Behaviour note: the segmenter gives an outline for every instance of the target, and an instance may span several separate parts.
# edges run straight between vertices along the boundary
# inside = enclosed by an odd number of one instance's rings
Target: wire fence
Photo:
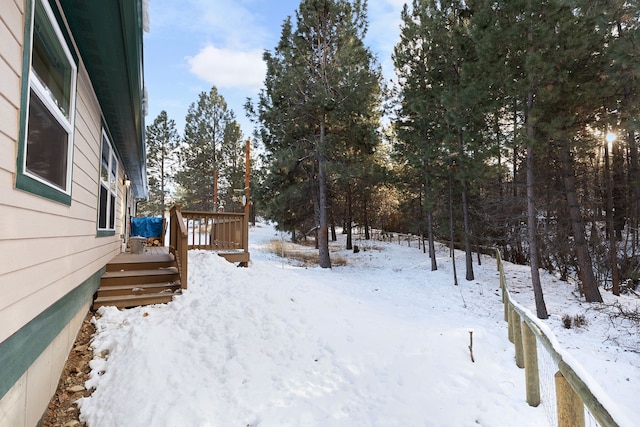
[[[608,427],[632,425],[619,414],[615,414],[607,406],[609,400],[606,394],[579,364],[559,344],[551,330],[528,310],[512,299],[507,287],[500,251],[495,250],[504,306],[504,319],[508,322],[509,340],[514,344],[517,366],[525,369],[526,389],[526,399],[530,406],[543,405],[550,426],[567,427],[599,426]]]
[[[525,370],[526,400],[531,407],[542,405],[550,426],[567,427],[630,427],[634,425],[622,414],[613,412],[608,406],[612,406],[608,397],[602,389],[570,354],[562,349],[550,328],[528,310],[512,299],[507,287],[500,251],[494,248],[500,279],[500,285],[504,307],[504,320],[508,322],[509,340],[514,344],[516,365]],[[409,234],[389,233],[373,230],[371,237],[376,240],[398,243],[426,251],[423,236]]]

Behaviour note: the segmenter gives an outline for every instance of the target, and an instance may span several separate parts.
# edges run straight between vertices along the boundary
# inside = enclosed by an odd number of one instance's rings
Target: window
[[[68,48],[59,25],[51,8],[46,0],[34,0],[32,10],[32,25],[27,25],[25,31],[25,71],[23,77],[23,101],[17,183],[18,187],[65,203],[70,204],[74,122],[77,66]]]
[[[115,232],[115,220],[117,193],[118,164],[116,155],[105,131],[103,131],[102,136],[101,162],[100,173],[99,205],[98,210],[98,232],[107,232],[110,236]]]

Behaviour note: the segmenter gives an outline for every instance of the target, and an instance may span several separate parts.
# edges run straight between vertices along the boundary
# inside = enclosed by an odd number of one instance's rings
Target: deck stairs
[[[93,311],[102,306],[115,306],[119,308],[124,308],[170,302],[175,294],[181,292],[180,277],[174,254],[168,251],[157,251],[153,253],[135,254],[124,253],[117,256],[107,265],[93,303]]]

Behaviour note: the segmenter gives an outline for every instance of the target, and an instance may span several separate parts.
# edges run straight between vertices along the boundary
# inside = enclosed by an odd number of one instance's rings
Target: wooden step
[[[128,254],[124,256],[121,255],[114,258],[106,267],[106,272],[119,271],[142,270],[148,270],[166,267],[170,267],[175,265],[175,259],[172,254],[166,253],[168,254],[154,255],[145,255],[147,254],[134,255]]]
[[[124,285],[137,285],[151,283],[162,283],[175,282],[179,281],[179,274],[176,267],[168,267],[166,268],[159,268],[147,270],[137,270],[109,271],[105,272],[101,279],[101,287],[105,286]]]
[[[179,282],[171,282],[169,283],[152,283],[132,285],[117,285],[101,286],[97,292],[97,297],[132,295],[138,295],[154,293],[170,292],[174,292],[181,288]]]
[[[120,308],[125,308],[145,305],[167,303],[172,301],[174,293],[170,292],[160,293],[136,295],[101,297],[95,298],[93,305],[93,311],[102,306],[114,306]]]
[[[113,258],[106,267],[106,271],[101,278],[100,286],[96,293],[93,306],[94,310],[102,306],[114,306],[122,308],[153,304],[170,302],[174,295],[181,292],[180,278],[175,257],[167,247],[146,248],[142,254],[122,253]]]
[[[228,262],[235,263],[248,263],[250,259],[249,254],[248,252],[218,252],[217,254],[222,257],[226,259]]]

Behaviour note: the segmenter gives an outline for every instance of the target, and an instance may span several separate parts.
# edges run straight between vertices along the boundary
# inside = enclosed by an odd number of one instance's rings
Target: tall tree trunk
[[[633,191],[634,202],[632,203],[633,207],[632,215],[634,227],[634,235],[633,246],[635,249],[636,238],[635,238],[637,226],[640,218],[640,172],[638,156],[638,149],[636,141],[635,130],[629,130],[627,134],[627,142],[629,147],[630,165],[631,180]],[[633,254],[635,256],[635,250]]]
[[[465,179],[460,179],[461,187],[462,210],[463,216],[464,244],[465,250],[466,272],[465,278],[469,281],[474,280],[473,261],[472,255],[469,210],[467,194],[467,185]],[[464,153],[462,129],[458,129],[458,147],[459,145],[461,160]]]
[[[319,195],[318,199],[319,205],[319,224],[318,235],[319,265],[323,268],[331,268],[331,264],[328,243],[328,219],[326,169],[326,160],[324,155],[325,143],[325,123],[323,118],[320,123],[320,140],[316,149],[316,153],[318,164],[318,189]]]
[[[436,259],[434,239],[433,226],[433,215],[431,211],[428,211],[427,214],[428,238],[429,251],[429,255],[431,262],[431,271],[437,271],[437,263]]]
[[[368,200],[366,195],[365,193],[364,200],[364,205],[363,209],[364,217],[364,226],[365,240],[370,240],[369,222],[368,213]]]
[[[348,185],[347,192],[347,218],[346,225],[347,229],[346,244],[346,250],[353,250],[352,237],[352,198],[351,189]]]
[[[548,314],[545,303],[540,279],[539,268],[539,260],[537,240],[537,224],[534,189],[534,168],[533,164],[534,152],[532,143],[528,143],[527,148],[527,163],[526,161],[527,182],[526,186],[527,190],[527,225],[532,283],[536,308],[537,318],[544,319],[548,318]]]
[[[454,285],[458,285],[456,265],[455,258],[455,250],[454,227],[454,219],[453,212],[454,214],[453,205],[453,181],[452,177],[453,173],[453,170],[450,170],[449,183],[449,204],[450,226],[450,253],[452,260],[453,271],[454,279]]]
[[[609,229],[609,249],[612,274],[612,291],[614,295],[619,295],[619,278],[617,264],[617,247],[616,232],[614,222],[614,209],[612,185],[609,161],[608,143],[605,139],[604,149],[605,165],[605,176],[607,196],[607,222]]]
[[[527,143],[526,156],[526,174],[527,180],[526,184],[527,202],[527,226],[529,245],[531,274],[537,317],[541,319],[549,318],[543,294],[539,272],[539,260],[537,238],[537,219],[535,202],[534,153],[535,131],[532,115],[534,104],[534,75],[530,72],[528,76],[529,86],[526,103],[526,115],[525,119]],[[535,48],[533,44],[533,22],[529,22],[527,31],[528,49],[528,56],[532,56],[535,52]],[[531,0],[527,1],[527,9],[532,11]]]
[[[433,229],[432,198],[431,183],[429,162],[425,159],[424,163],[425,193],[425,202],[424,200],[427,222],[427,231],[428,237],[429,257],[431,261],[431,271],[437,271],[437,266],[435,250]]]
[[[585,298],[587,302],[602,302],[602,298],[594,275],[591,257],[589,253],[584,230],[583,220],[578,201],[571,157],[571,153],[568,141],[563,141],[560,148],[561,154],[561,162],[564,178],[565,191],[569,210],[569,218],[571,222],[574,239],[575,252],[577,257],[579,278],[582,283],[582,287]]]
[[[622,232],[625,226],[627,210],[624,185],[625,181],[625,169],[624,160],[621,143],[617,141],[612,141],[612,167],[611,171],[613,180],[613,186],[611,191],[612,197],[613,228],[617,240],[622,240]]]
[[[468,202],[467,197],[466,182],[463,181],[462,184],[463,187],[462,192],[462,204],[463,216],[464,238],[465,251],[466,269],[466,274],[465,278],[469,281],[474,280],[473,261],[471,243],[471,239],[470,224]]]

